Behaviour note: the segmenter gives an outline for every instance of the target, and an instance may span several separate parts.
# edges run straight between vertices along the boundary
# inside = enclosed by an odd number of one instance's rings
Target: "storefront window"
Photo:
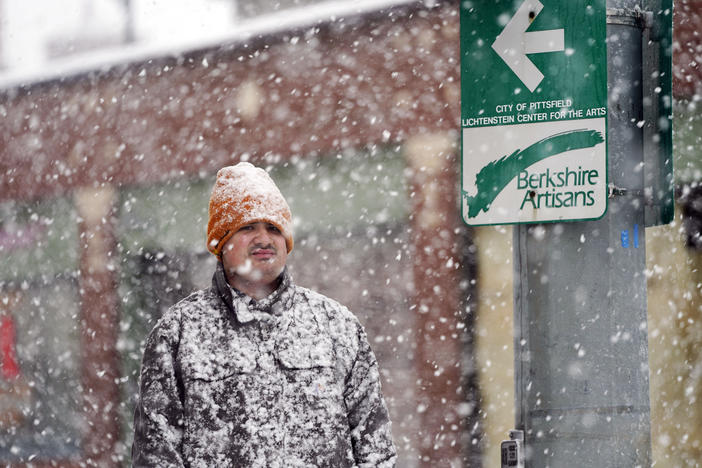
[[[80,450],[82,423],[82,394],[80,380],[79,305],[77,279],[78,250],[77,219],[69,199],[55,199],[48,202],[27,203],[11,202],[0,204],[0,339],[0,465],[22,460],[60,460],[76,456]]]

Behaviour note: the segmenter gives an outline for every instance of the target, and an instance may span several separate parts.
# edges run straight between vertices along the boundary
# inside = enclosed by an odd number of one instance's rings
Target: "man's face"
[[[227,241],[222,252],[222,261],[230,283],[239,290],[251,295],[250,288],[267,289],[274,290],[276,286],[274,283],[285,267],[287,256],[287,248],[285,239],[281,232],[272,224],[265,222],[255,222],[243,226]]]

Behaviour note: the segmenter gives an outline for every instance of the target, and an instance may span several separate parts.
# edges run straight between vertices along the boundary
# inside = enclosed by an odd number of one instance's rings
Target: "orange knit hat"
[[[277,227],[285,238],[288,253],[293,249],[291,212],[285,199],[266,171],[247,162],[241,162],[236,165],[222,168],[218,171],[209,204],[209,219],[207,231],[207,246],[209,251],[215,255],[220,256],[223,247],[232,235],[245,225],[255,222],[268,222]]]

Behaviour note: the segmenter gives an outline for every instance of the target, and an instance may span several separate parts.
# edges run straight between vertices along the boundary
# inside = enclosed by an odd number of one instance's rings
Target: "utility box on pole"
[[[462,92],[462,215],[467,224],[514,224],[516,432],[524,439],[504,441],[503,467],[522,459],[527,468],[564,467],[651,466],[651,450],[646,288],[645,226],[671,222],[673,213],[670,59],[672,0],[499,0],[461,3]],[[543,105],[555,107],[556,113],[539,111]],[[535,111],[522,115],[534,102]]]

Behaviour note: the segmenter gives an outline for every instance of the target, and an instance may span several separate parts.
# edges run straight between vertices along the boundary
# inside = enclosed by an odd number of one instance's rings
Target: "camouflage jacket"
[[[348,310],[331,299],[293,284],[286,272],[279,288],[267,299],[256,301],[229,288],[220,263],[214,276],[212,287],[193,294],[172,307],[160,319],[148,337],[142,363],[139,398],[135,412],[135,431],[132,455],[133,466],[163,467],[172,466],[210,467],[285,467],[312,466],[337,467],[393,467],[396,459],[387,409],[381,394],[378,367],[362,326]]]

